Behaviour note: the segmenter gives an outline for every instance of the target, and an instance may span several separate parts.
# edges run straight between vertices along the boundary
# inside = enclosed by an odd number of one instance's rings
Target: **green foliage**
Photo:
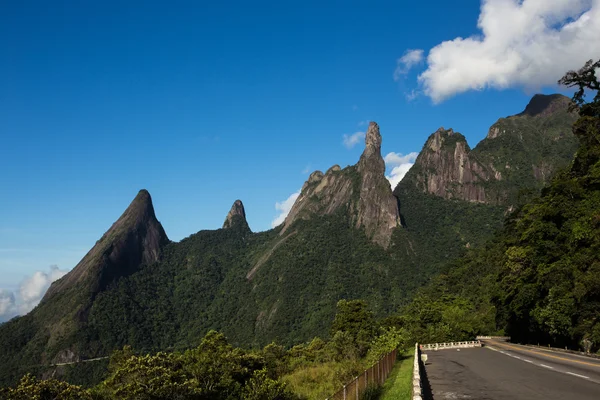
[[[380,386],[374,385],[370,385],[360,394],[359,399],[362,400],[377,400],[380,398],[382,391],[382,387]]]
[[[118,367],[100,387],[99,393],[110,399],[136,399],[147,400],[164,398],[183,399],[201,398],[202,391],[198,381],[185,371],[183,361],[180,355],[159,353],[155,355],[133,356],[123,360]]]
[[[0,389],[0,398],[8,400],[29,400],[33,399],[40,400],[84,400],[93,398],[91,394],[87,391],[78,386],[72,385],[65,382],[53,379],[47,380],[39,380],[29,374],[23,376],[15,388]]]
[[[110,363],[110,376],[92,390],[97,397],[107,399],[193,399],[230,400],[237,399],[260,400],[291,400],[297,398],[288,388],[286,383],[280,380],[276,369],[269,369],[268,364],[274,365],[287,359],[285,352],[275,344],[269,345],[263,352],[255,353],[233,347],[221,333],[211,331],[201,341],[199,347],[180,353],[166,353],[162,352],[152,355],[134,355],[128,347],[113,353]],[[263,355],[282,359],[266,361]]]
[[[481,334],[506,333],[515,341],[577,346],[585,340],[591,340],[594,351],[600,349],[600,257],[600,116],[596,112],[600,98],[597,94],[592,103],[583,103],[581,89],[574,98],[581,116],[572,129],[580,141],[580,146],[570,167],[558,173],[542,191],[541,196],[530,201],[507,218],[503,231],[485,245],[468,252],[461,259],[448,265],[445,271],[416,296],[397,321],[407,327],[413,337],[423,342],[465,339]],[[571,72],[560,82],[598,91],[597,79],[590,69],[594,65],[590,62],[579,72]]]
[[[573,101],[574,103],[572,108],[577,110],[581,116],[600,117],[600,85],[596,76],[596,72],[600,67],[600,60],[597,61],[589,60],[579,71],[568,71],[557,83],[570,87],[578,87],[577,91],[573,94]],[[589,102],[585,102],[586,91],[595,91],[595,97]]]
[[[370,346],[366,359],[366,365],[373,365],[380,359],[395,349],[398,349],[400,353],[405,353],[409,345],[408,331],[394,327],[390,327],[388,328],[383,328],[382,333],[373,340]]]
[[[559,276],[577,281],[575,287],[542,287],[524,273],[538,265],[538,250],[530,243],[512,243],[516,251],[506,265],[524,274],[503,278],[513,296],[502,298],[500,281],[494,281],[507,249],[500,245],[491,250],[495,259],[490,261],[488,252],[468,250],[483,245],[501,226],[505,211],[503,207],[444,199],[418,191],[408,178],[396,192],[401,208],[404,227],[395,230],[390,248],[385,250],[371,242],[342,207],[336,213],[298,221],[281,236],[281,228],[253,234],[245,223],[234,223],[231,228],[200,232],[164,248],[160,261],[122,277],[93,297],[86,288],[73,287],[52,297],[30,313],[0,326],[0,385],[14,384],[24,373],[51,374],[90,387],[110,376],[114,385],[107,390],[136,390],[135,374],[156,373],[159,381],[188,390],[196,390],[193,376],[210,377],[209,384],[197,384],[204,395],[209,385],[232,385],[237,394],[255,371],[266,367],[269,379],[314,367],[314,363],[332,363],[336,379],[353,369],[364,355],[385,349],[385,340],[371,344],[378,332],[369,321],[387,316],[404,306],[407,314],[392,323],[404,336],[435,339],[468,337],[511,325],[517,327],[534,319],[537,329],[550,329],[555,336],[591,337],[600,339],[600,327],[593,311],[598,271],[591,252],[596,241],[597,215],[583,212],[580,219],[566,225],[544,220],[528,224],[529,239],[543,241],[545,252],[563,228],[572,231],[568,245],[583,251],[571,253],[571,262],[589,266],[574,274],[561,274],[565,268],[550,259],[545,277]],[[521,117],[501,122],[515,132],[530,129],[521,142],[498,140],[477,156],[496,154],[500,164],[509,156],[519,168],[502,183],[513,194],[528,188],[531,182],[519,174],[526,170],[520,167],[528,152],[541,147],[539,159],[552,166],[571,158],[573,141],[562,133],[573,115],[558,115],[554,121]],[[563,179],[565,193],[576,198],[600,181],[600,167],[594,161],[598,151],[591,145],[580,149],[571,171],[585,171],[586,181]],[[61,358],[67,348],[83,359],[105,356],[125,346],[132,346],[114,355],[107,369],[105,361],[57,368],[47,365]],[[349,318],[333,321],[339,300],[347,299],[346,306],[356,299],[368,300],[369,309],[359,307],[356,324]],[[579,121],[575,130],[584,143],[593,142],[598,120],[589,114]],[[217,336],[202,339],[210,330],[218,330],[231,338],[231,345],[264,350],[249,353],[227,347]],[[361,178],[354,166],[336,173],[348,175],[357,197]],[[575,326],[566,319],[571,309],[579,310],[582,304],[589,307]],[[433,290],[423,289],[415,301],[406,307],[416,290],[442,271],[443,275],[433,281]],[[161,376],[160,367],[178,361],[190,366]],[[156,355],[160,350],[182,353],[183,361]],[[132,358],[140,362],[139,370],[122,368]],[[454,264],[453,271],[444,268],[449,262],[463,255],[462,265]],[[552,290],[553,300],[541,303],[536,300]],[[223,367],[227,371],[220,377],[210,370]],[[143,365],[141,354],[156,354]],[[78,310],[66,316],[60,310]],[[588,208],[597,199],[588,197]],[[203,353],[216,355],[212,362]],[[543,208],[550,214],[554,205]],[[571,290],[572,299],[563,295]],[[534,139],[544,133],[543,141]]]
[[[410,350],[406,355],[402,356],[394,366],[388,378],[382,388],[379,400],[387,400],[410,399],[412,398],[412,375],[413,369],[414,351]]]
[[[340,300],[337,304],[337,311],[331,328],[331,332],[333,337],[332,341],[335,345],[338,356],[345,357],[351,359],[356,357],[361,358],[365,356],[371,341],[378,329],[372,313],[367,308],[366,302],[362,300]]]
[[[298,397],[290,392],[285,382],[271,379],[268,374],[265,368],[254,372],[253,375],[242,391],[242,399],[247,400],[282,400],[295,399]]]

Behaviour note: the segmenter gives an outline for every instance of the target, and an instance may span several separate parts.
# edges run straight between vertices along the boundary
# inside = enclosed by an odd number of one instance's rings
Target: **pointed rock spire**
[[[356,224],[357,228],[363,226],[367,234],[371,239],[385,248],[389,246],[392,230],[401,225],[397,200],[393,195],[390,185],[385,176],[385,163],[381,153],[382,138],[377,123],[371,122],[365,136],[365,149],[359,160],[358,169],[361,176],[361,183]]]
[[[297,219],[309,219],[316,215],[330,215],[343,206],[348,210],[348,216],[357,228],[364,227],[366,235],[375,242],[385,248],[389,246],[393,229],[401,225],[397,200],[392,193],[389,183],[385,177],[385,164],[381,154],[382,137],[379,131],[379,127],[375,122],[371,122],[365,136],[365,149],[361,156],[357,166],[351,166],[341,169],[339,165],[334,165],[324,174],[319,171],[313,172],[302,188],[301,192],[287,216],[284,225],[279,234],[283,236]]]
[[[223,225],[223,229],[230,228],[238,221],[242,222],[247,225],[245,209],[244,208],[242,201],[238,199],[233,204],[225,220]]]
[[[170,242],[161,224],[156,218],[151,197],[147,190],[143,189],[137,195],[122,215],[75,267],[66,275],[52,284],[45,295],[43,301],[57,293],[68,289],[74,286],[85,285],[92,296],[101,291],[109,284],[120,277],[133,273],[143,264],[151,264],[158,261],[162,248]]]
[[[370,123],[365,136],[365,149],[362,154],[359,161],[358,166],[359,172],[367,168],[383,175],[385,172],[385,164],[381,154],[381,149],[382,139],[378,125],[375,121]]]

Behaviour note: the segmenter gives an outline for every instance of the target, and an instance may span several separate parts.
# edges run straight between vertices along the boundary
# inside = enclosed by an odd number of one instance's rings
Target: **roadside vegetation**
[[[414,350],[411,350],[399,359],[395,365],[394,368],[382,388],[379,396],[379,400],[408,400],[412,398],[412,380],[413,368]]]
[[[181,352],[146,354],[137,354],[128,346],[112,353],[108,367],[108,375],[101,383],[90,388],[85,388],[55,379],[39,380],[31,375],[24,376],[16,386],[0,390],[0,398],[14,400],[37,398],[42,399],[141,399],[223,399],[266,400],[324,399],[338,390],[343,385],[386,354],[397,348],[403,350],[408,347],[408,337],[403,330],[388,326],[376,320],[363,300],[340,300],[337,305],[337,313],[333,322],[329,341],[317,338],[308,343],[297,345],[287,349],[273,342],[259,350],[246,350],[232,346],[223,334],[211,330],[202,340],[198,347]]]

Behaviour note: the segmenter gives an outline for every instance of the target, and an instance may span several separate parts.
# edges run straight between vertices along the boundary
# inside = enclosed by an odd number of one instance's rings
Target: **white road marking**
[[[511,357],[520,359],[522,361],[530,363],[534,365],[543,367],[554,370],[556,372],[567,374],[584,379],[589,380],[593,382],[600,383],[600,381],[592,380],[590,377],[570,372],[566,371],[557,370],[550,366],[543,364],[536,364],[532,361],[527,359],[523,359],[507,353],[501,350],[499,350],[489,345],[484,347],[485,348],[498,352]]]
[[[590,379],[589,377],[582,375],[570,372],[564,372],[567,374],[582,378],[586,379]]]

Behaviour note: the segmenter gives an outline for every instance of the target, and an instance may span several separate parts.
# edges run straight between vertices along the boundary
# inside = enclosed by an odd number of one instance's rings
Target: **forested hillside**
[[[600,348],[600,88],[594,72],[600,63],[589,63],[578,72],[569,72],[560,82],[578,88],[574,101],[580,116],[572,130],[581,142],[576,155],[569,167],[559,172],[542,191],[541,195],[512,213],[506,221],[504,229],[483,246],[471,250],[463,257],[446,266],[446,271],[420,292],[404,311],[403,323],[411,327],[413,334],[425,341],[469,338],[481,333],[500,333],[509,335],[518,342],[553,344],[559,346],[580,347],[583,340],[591,341],[594,352]],[[584,94],[594,98],[589,102],[585,102]]]
[[[130,206],[72,271],[53,284],[42,302],[29,314],[0,326],[0,351],[4,357],[0,369],[0,384],[13,383],[26,372],[50,375],[57,373],[69,381],[96,382],[103,376],[102,364],[67,370],[49,367],[53,364],[105,356],[127,344],[137,352],[182,351],[196,347],[211,328],[224,333],[234,346],[262,347],[274,340],[285,347],[310,340],[316,336],[327,339],[339,299],[365,299],[376,318],[390,316],[410,301],[415,291],[449,263],[470,249],[481,246],[499,228],[510,208],[519,205],[511,200],[522,188],[534,193],[545,177],[535,175],[533,165],[526,166],[535,184],[530,187],[528,181],[498,180],[509,193],[502,202],[460,197],[455,194],[483,193],[488,196],[491,183],[478,174],[480,159],[467,165],[463,156],[455,158],[457,146],[468,154],[465,138],[449,130],[436,132],[424,146],[429,158],[422,156],[393,194],[385,177],[378,124],[371,123],[366,134],[364,153],[356,165],[311,174],[285,223],[269,232],[253,233],[248,226],[242,202],[236,200],[221,230],[200,231],[177,243],[169,241],[155,215],[149,192],[140,191]],[[520,123],[513,134],[533,142],[536,135],[554,149],[545,162],[567,163],[569,140],[563,127],[571,124],[572,113],[567,112],[567,103],[560,97],[541,108],[541,116],[525,116],[527,124]],[[462,298],[458,298],[453,311],[446,313],[443,320],[453,324],[453,332],[462,332],[461,317],[471,316]],[[474,190],[456,191],[446,197],[427,188],[471,186]],[[519,145],[513,153],[514,159],[526,159],[530,146]],[[544,129],[532,129],[531,117],[546,124]],[[466,182],[456,178],[467,176],[484,180]],[[471,302],[469,307],[481,308],[492,302],[485,303]],[[471,317],[474,327],[482,322]],[[486,321],[491,310],[485,308]],[[482,331],[475,327],[468,332]],[[426,330],[436,329],[428,324]]]

